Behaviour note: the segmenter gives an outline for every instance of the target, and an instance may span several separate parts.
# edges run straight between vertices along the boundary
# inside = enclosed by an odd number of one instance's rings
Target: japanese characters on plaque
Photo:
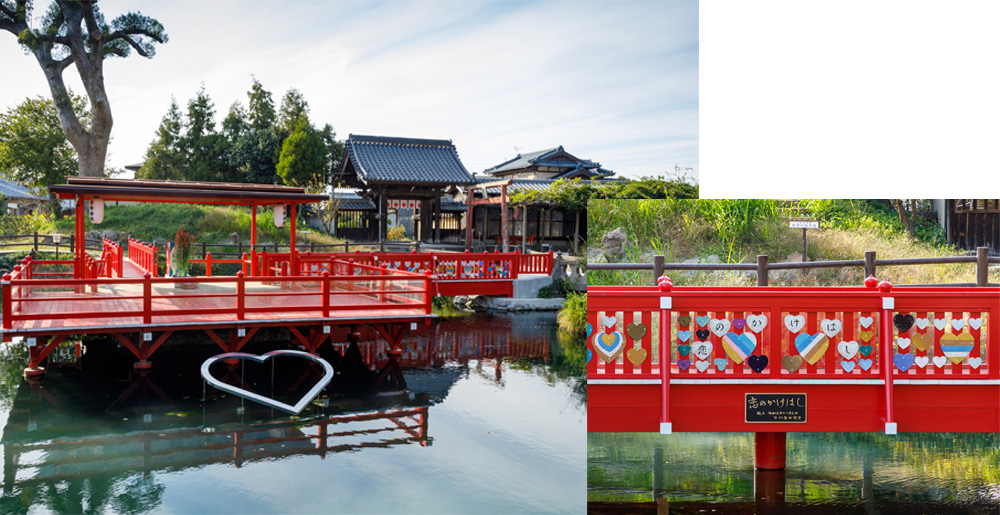
[[[745,398],[745,422],[750,423],[805,423],[807,419],[806,412],[807,406],[806,393],[746,393]]]

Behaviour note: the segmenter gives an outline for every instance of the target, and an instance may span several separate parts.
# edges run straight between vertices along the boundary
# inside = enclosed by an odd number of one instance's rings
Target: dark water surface
[[[846,433],[834,434],[788,433],[786,472],[755,472],[753,468],[753,434],[731,433],[686,433],[669,435],[622,433],[593,433],[588,436],[588,511],[595,513],[658,513],[741,513],[1000,513],[1000,434],[906,434],[894,435]]]
[[[326,406],[316,403],[294,418],[212,390],[202,403],[203,383],[197,371],[205,355],[217,353],[217,348],[165,347],[152,357],[153,370],[144,377],[130,370],[130,358],[92,344],[79,367],[50,365],[44,380],[35,386],[20,380],[20,349],[6,345],[0,365],[0,424],[2,428],[3,482],[0,512],[245,513],[277,512],[312,513],[495,513],[528,512],[579,513],[586,510],[586,396],[583,342],[560,340],[552,313],[447,319],[408,339],[410,350],[403,358],[408,393],[347,394],[327,389]],[[271,388],[296,392],[312,385],[296,385],[296,378],[311,378],[308,366],[277,364],[274,383],[263,386],[267,367],[230,368],[260,390]],[[361,344],[362,354],[381,355],[384,346],[374,342]]]

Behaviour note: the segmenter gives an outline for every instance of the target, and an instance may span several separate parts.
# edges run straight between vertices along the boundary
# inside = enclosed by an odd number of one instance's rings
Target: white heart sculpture
[[[704,372],[709,366],[709,361],[696,361],[695,364],[696,367],[699,372]]]
[[[201,375],[208,384],[219,390],[274,408],[294,414],[298,414],[327,386],[334,376],[334,371],[330,363],[319,357],[303,351],[293,350],[276,350],[259,355],[238,352],[226,353],[213,356],[204,361],[201,370]],[[247,359],[259,362],[263,362],[273,357],[286,355],[308,359],[321,365],[324,369],[324,375],[294,406],[239,388],[216,379],[209,371],[210,366],[217,361],[224,359]]]
[[[948,361],[948,358],[944,356],[934,356],[932,360],[935,366],[935,367],[940,368],[944,366]]]
[[[784,319],[784,323],[787,329],[792,333],[797,333],[804,329],[805,325],[805,317],[802,315],[787,315]]]
[[[838,344],[837,348],[842,357],[846,360],[851,360],[857,353],[859,349],[859,343],[856,341],[842,341]]]
[[[968,322],[969,327],[973,330],[979,330],[982,324],[982,318],[970,318]]]
[[[942,319],[934,319],[933,324],[935,328],[939,331],[943,331],[947,324],[946,320]]]
[[[911,339],[907,338],[897,338],[896,341],[897,344],[900,349],[907,349],[911,344]]]
[[[729,332],[731,325],[730,321],[727,319],[712,319],[709,325],[712,332],[718,337],[722,337]]]
[[[916,325],[918,329],[923,330],[927,328],[931,321],[927,318],[916,318],[915,321],[915,325]]]
[[[956,319],[952,318],[951,323],[952,327],[957,331],[959,331],[964,327],[965,323],[964,319]]]
[[[702,359],[706,359],[711,355],[713,348],[713,343],[705,341],[707,342],[695,342],[691,344],[692,352],[697,358]]]
[[[918,356],[914,358],[914,362],[917,366],[921,368],[925,368],[929,362],[929,358],[926,356]]]
[[[870,327],[873,323],[874,321],[873,317],[859,317],[859,322],[862,327],[862,328],[866,328]]]
[[[747,322],[747,326],[754,332],[759,333],[764,329],[768,321],[766,315],[750,315],[746,317]]]
[[[604,319],[604,324],[606,328],[612,328],[616,326],[617,322],[617,318],[613,316],[605,316]]]
[[[968,359],[968,365],[974,369],[978,369],[980,365],[981,367],[982,362],[982,358],[980,357],[971,357],[969,358]]]
[[[842,322],[838,319],[824,319],[820,325],[822,332],[827,336],[831,338],[840,332],[842,328]]]

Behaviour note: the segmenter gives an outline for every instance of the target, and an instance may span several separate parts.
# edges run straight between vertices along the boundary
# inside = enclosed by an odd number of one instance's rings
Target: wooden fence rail
[[[778,263],[770,263],[767,255],[758,255],[756,264],[744,263],[723,264],[719,263],[665,263],[662,255],[654,256],[654,263],[590,263],[587,270],[600,271],[635,271],[652,270],[654,283],[667,270],[741,271],[756,271],[759,285],[763,276],[763,285],[768,284],[768,272],[772,270],[803,269],[841,267],[864,267],[865,276],[875,276],[877,266],[897,266],[966,263],[976,263],[977,279],[976,283],[949,284],[940,286],[997,286],[998,283],[988,283],[988,268],[991,263],[995,264],[1000,263],[1000,256],[989,256],[987,247],[978,247],[975,256],[961,256],[928,258],[876,259],[876,251],[866,251],[864,259],[854,260]],[[896,287],[915,287],[932,285],[896,285]]]

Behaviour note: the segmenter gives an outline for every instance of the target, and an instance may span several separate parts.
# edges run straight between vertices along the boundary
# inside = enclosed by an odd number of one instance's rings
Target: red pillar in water
[[[756,469],[763,470],[781,470],[785,469],[786,463],[786,433],[768,432],[758,432],[754,434],[755,440],[754,465]]]

